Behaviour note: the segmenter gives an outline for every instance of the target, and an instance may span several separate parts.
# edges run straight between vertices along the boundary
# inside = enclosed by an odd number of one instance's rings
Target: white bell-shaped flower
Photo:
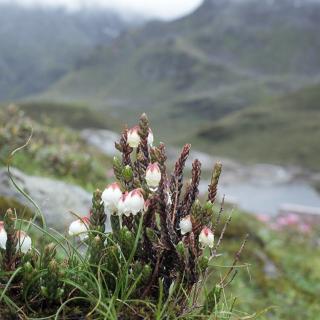
[[[184,235],[192,231],[192,223],[190,215],[187,216],[181,219],[179,225],[181,234]]]
[[[68,231],[70,236],[79,236],[80,240],[84,240],[88,238],[88,233],[89,225],[90,221],[88,217],[84,217],[80,219],[78,219],[76,220],[71,223],[69,227],[69,231]]]
[[[115,182],[106,187],[106,188],[103,192],[101,197],[104,204],[105,208],[109,209],[114,212],[115,211],[117,210],[118,204],[119,201],[122,195],[122,192],[120,186],[117,182]]]
[[[147,184],[150,188],[157,188],[160,182],[161,178],[161,172],[158,163],[154,162],[156,163],[149,164],[146,170],[146,177],[145,177]]]
[[[31,238],[23,231],[21,230],[17,232],[18,240],[17,246],[17,250],[21,250],[22,253],[26,253],[30,250],[32,245],[32,241]]]
[[[141,212],[144,208],[144,204],[145,204],[144,198],[142,194],[141,189],[135,189],[131,191],[130,191],[126,198],[125,204],[126,210],[134,215],[136,215],[140,210]]]
[[[200,233],[199,237],[199,241],[204,247],[209,246],[207,247],[213,248],[214,242],[214,235],[210,228],[206,227],[204,227]]]
[[[127,141],[130,147],[135,148],[137,148],[140,142],[140,137],[138,132],[139,130],[139,126],[136,126],[128,130],[127,137]]]
[[[128,130],[127,137],[127,141],[130,147],[135,148],[137,148],[139,145],[140,141],[139,130],[139,126],[135,126]],[[152,131],[149,127],[149,131],[148,135],[147,140],[148,145],[152,146],[154,140],[154,136]]]

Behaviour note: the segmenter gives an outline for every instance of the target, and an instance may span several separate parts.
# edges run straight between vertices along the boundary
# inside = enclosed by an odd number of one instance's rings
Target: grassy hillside
[[[198,128],[206,127],[229,114],[255,104],[268,101],[269,97],[280,96],[314,83],[319,79],[320,61],[318,53],[320,48],[320,37],[318,31],[318,18],[320,14],[320,4],[304,3],[298,8],[293,5],[292,1],[278,1],[271,5],[268,1],[223,2],[214,0],[207,0],[196,12],[179,20],[167,23],[151,22],[142,27],[125,32],[109,47],[101,46],[79,63],[77,69],[73,70],[54,84],[45,92],[30,99],[89,104],[92,108],[111,115],[121,123],[124,116],[130,123],[142,112],[146,111],[153,120],[155,131],[164,132],[164,138],[173,143],[185,141],[197,134]],[[189,126],[190,119],[194,123]]]
[[[271,99],[267,102],[256,105],[237,112],[226,117],[201,130],[198,134],[199,143],[202,143],[203,148],[208,148],[208,144],[213,145],[212,149],[215,153],[230,156],[238,159],[256,161],[285,163],[290,164],[298,164],[315,169],[320,169],[320,115],[319,111],[320,105],[320,85],[315,85],[303,89],[280,98]],[[201,142],[204,138],[207,142]]]

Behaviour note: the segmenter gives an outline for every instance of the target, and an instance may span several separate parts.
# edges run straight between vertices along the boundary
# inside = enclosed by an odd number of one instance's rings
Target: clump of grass
[[[191,180],[185,184],[183,178],[184,168],[190,149],[190,144],[184,147],[171,175],[167,172],[165,146],[161,142],[159,146],[152,146],[153,137],[147,118],[143,113],[139,125],[129,130],[125,129],[116,147],[121,153],[121,158],[114,158],[113,168],[116,181],[103,191],[97,190],[93,193],[92,206],[89,216],[80,217],[69,226],[69,237],[47,229],[44,220],[41,227],[31,221],[18,220],[10,209],[0,233],[0,241],[7,243],[1,246],[0,305],[4,317],[60,319],[207,319],[231,319],[234,303],[229,304],[224,294],[224,288],[230,284],[236,274],[235,269],[246,242],[246,237],[240,242],[232,265],[214,282],[208,280],[215,270],[211,264],[217,257],[226,230],[231,220],[230,215],[220,227],[223,206],[219,209],[215,206],[218,181],[222,168],[220,163],[215,165],[206,201],[202,204],[197,197],[201,171],[200,160],[193,161]],[[22,225],[26,225],[26,231],[36,229],[40,235],[39,245],[22,250],[16,246],[17,236]]]

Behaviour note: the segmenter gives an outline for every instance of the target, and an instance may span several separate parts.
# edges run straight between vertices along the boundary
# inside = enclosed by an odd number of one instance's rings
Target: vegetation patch
[[[1,163],[4,167],[10,159],[10,155],[13,150],[24,145],[31,136],[33,141],[25,148],[23,153],[19,153],[15,156],[13,164],[18,168],[29,174],[40,175],[44,175],[57,178],[78,184],[92,190],[93,185],[104,185],[107,173],[107,166],[112,161],[107,157],[102,155],[94,148],[87,145],[74,131],[60,127],[51,127],[47,125],[42,125],[27,117],[23,111],[15,106],[8,107],[8,109],[1,111],[0,118],[1,129],[0,130],[0,157]],[[90,171],[92,180],[88,181],[87,175]]]
[[[31,220],[18,219],[14,210],[8,209],[0,226],[0,303],[2,316],[9,319],[16,315],[21,318],[47,317],[57,319],[68,319],[86,317],[97,319],[186,319],[204,318],[229,319],[236,313],[233,300],[226,300],[224,290],[234,279],[237,264],[246,242],[247,236],[240,240],[232,263],[220,276],[208,283],[209,276],[214,271],[212,263],[219,255],[219,248],[232,216],[227,219],[218,233],[223,209],[215,207],[218,183],[221,172],[221,163],[215,165],[206,201],[201,203],[198,198],[201,167],[199,160],[193,162],[191,180],[184,191],[183,176],[184,166],[190,151],[190,145],[185,145],[170,177],[167,171],[165,145],[153,146],[153,135],[146,116],[142,115],[138,126],[129,130],[125,129],[116,147],[121,153],[121,158],[115,158],[113,164],[115,182],[106,187],[104,191],[96,190],[93,194],[91,212],[86,216],[80,217],[69,226],[69,237],[49,232],[43,215],[38,212],[41,222],[41,228]],[[34,246],[28,232],[35,228],[41,236]]]

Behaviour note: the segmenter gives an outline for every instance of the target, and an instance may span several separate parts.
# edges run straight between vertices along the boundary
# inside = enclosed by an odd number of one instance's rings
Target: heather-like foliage
[[[6,245],[1,247],[0,304],[4,317],[9,319],[14,315],[22,319],[29,317],[51,317],[55,319],[79,319],[85,317],[95,319],[169,319],[184,318],[221,319],[230,318],[232,306],[223,310],[219,307],[222,291],[235,277],[235,268],[246,241],[241,242],[233,263],[217,283],[208,282],[209,274],[214,271],[212,263],[217,256],[225,231],[232,217],[224,219],[224,224],[218,228],[223,207],[215,205],[218,182],[222,167],[220,163],[215,165],[205,202],[198,199],[201,164],[198,159],[193,162],[190,182],[184,183],[183,172],[190,150],[190,145],[184,146],[171,174],[166,166],[167,159],[164,144],[153,146],[153,135],[145,113],[140,118],[139,125],[129,130],[125,129],[116,145],[121,154],[121,158],[115,157],[113,163],[115,182],[106,187],[104,191],[96,190],[93,195],[92,207],[88,216],[80,217],[70,225],[68,237],[47,230],[45,225],[41,228],[30,221],[28,227],[41,234],[40,244],[22,249],[17,244],[19,237],[21,221],[9,209],[0,232],[7,235],[0,238]]]

